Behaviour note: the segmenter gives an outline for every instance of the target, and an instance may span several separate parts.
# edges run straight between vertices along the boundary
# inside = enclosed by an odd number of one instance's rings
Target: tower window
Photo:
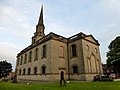
[[[71,68],[73,68],[73,73],[78,73],[78,69],[77,65],[75,65]]]
[[[76,45],[72,45],[71,49],[72,47],[72,57],[76,57],[77,56],[76,49]]]
[[[46,58],[46,45],[44,45],[43,48],[43,58]]]
[[[33,39],[33,43],[35,43],[35,39]]]

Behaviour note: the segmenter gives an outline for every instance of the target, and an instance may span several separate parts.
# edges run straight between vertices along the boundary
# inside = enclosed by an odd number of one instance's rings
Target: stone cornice
[[[91,35],[86,35],[83,33],[79,33],[75,35],[68,38],[66,38],[57,34],[56,34],[52,32],[49,33],[49,34],[42,38],[37,41],[26,48],[24,49],[19,53],[18,53],[17,57],[18,57],[22,54],[26,52],[39,45],[45,42],[50,40],[54,40],[59,41],[64,43],[68,43],[78,40],[83,39],[88,41],[99,46],[100,45],[96,39],[92,36],[92,37],[95,41],[96,43],[93,42],[89,40],[88,40],[84,38],[89,36]]]

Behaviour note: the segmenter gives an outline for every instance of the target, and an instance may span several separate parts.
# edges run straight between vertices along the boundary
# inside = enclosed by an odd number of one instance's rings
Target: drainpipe
[[[69,47],[68,42],[70,41],[67,41],[67,52],[68,64],[68,81],[70,81],[70,75],[69,62]]]

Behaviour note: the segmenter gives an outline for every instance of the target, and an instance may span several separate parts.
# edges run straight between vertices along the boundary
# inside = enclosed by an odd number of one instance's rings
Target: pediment
[[[89,35],[85,37],[85,39],[96,44],[99,44],[97,40],[91,35]]]

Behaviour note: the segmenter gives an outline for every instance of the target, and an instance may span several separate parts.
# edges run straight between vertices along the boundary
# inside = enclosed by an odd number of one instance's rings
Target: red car
[[[109,77],[110,78],[115,79],[119,79],[119,76],[117,74],[113,73],[114,74],[110,74]]]

